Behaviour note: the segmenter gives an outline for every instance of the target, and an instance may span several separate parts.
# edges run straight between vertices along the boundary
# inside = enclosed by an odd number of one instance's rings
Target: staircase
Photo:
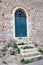
[[[42,55],[38,52],[38,48],[35,47],[35,45],[30,43],[31,44],[26,43],[28,44],[24,43],[25,44],[21,43],[23,44],[17,44],[20,49],[20,53],[23,59],[24,58],[26,60],[30,60],[35,59],[42,58]]]

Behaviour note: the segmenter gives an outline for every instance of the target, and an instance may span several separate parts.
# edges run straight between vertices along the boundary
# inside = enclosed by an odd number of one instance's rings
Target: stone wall
[[[28,37],[30,43],[31,42],[32,43],[43,44],[43,1],[41,0],[42,1],[38,0],[0,0],[0,42],[4,41],[5,42],[7,40],[13,39],[13,17],[12,12],[13,14],[13,9],[16,7],[20,7],[20,6],[26,9],[28,13],[28,17],[29,29],[29,39]]]

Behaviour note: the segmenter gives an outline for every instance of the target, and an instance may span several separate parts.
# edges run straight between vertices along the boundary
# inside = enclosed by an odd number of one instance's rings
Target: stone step
[[[16,44],[23,43],[27,43],[28,45],[29,41],[29,38],[16,38],[15,41],[16,39]]]
[[[30,52],[28,53],[19,53],[23,56],[33,55],[36,54],[41,54],[38,52]]]
[[[36,53],[32,54],[27,54],[29,55],[26,54],[22,57],[30,57],[38,55],[41,55],[39,53]]]
[[[21,52],[37,52],[39,50],[37,48],[33,48],[23,49],[20,48]]]
[[[26,57],[22,57],[26,60],[31,60],[37,58],[42,58],[42,55],[35,55],[37,56],[33,56],[29,57],[30,56]]]
[[[43,56],[38,52],[38,48],[35,47],[35,45],[30,43],[29,45],[29,43],[27,44],[24,43],[24,45],[20,44],[21,45],[18,44],[19,49],[20,47],[20,53],[25,60],[28,60],[40,58]]]
[[[27,47],[32,46],[30,47],[35,47],[35,45],[33,44],[26,44],[22,45],[18,45],[19,48],[27,46]]]

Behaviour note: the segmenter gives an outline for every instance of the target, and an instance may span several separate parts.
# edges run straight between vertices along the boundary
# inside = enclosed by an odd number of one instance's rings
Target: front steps
[[[25,44],[25,42],[22,46],[22,44],[18,44],[18,46],[20,49],[20,53],[23,59],[24,58],[26,60],[30,60],[35,59],[42,58],[42,55],[38,52],[38,48],[35,47],[34,44]]]

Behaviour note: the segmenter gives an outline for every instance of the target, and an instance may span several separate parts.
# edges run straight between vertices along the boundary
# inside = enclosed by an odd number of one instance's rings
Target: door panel
[[[26,21],[26,17],[23,17],[15,16],[15,37],[27,37],[27,28]]]

